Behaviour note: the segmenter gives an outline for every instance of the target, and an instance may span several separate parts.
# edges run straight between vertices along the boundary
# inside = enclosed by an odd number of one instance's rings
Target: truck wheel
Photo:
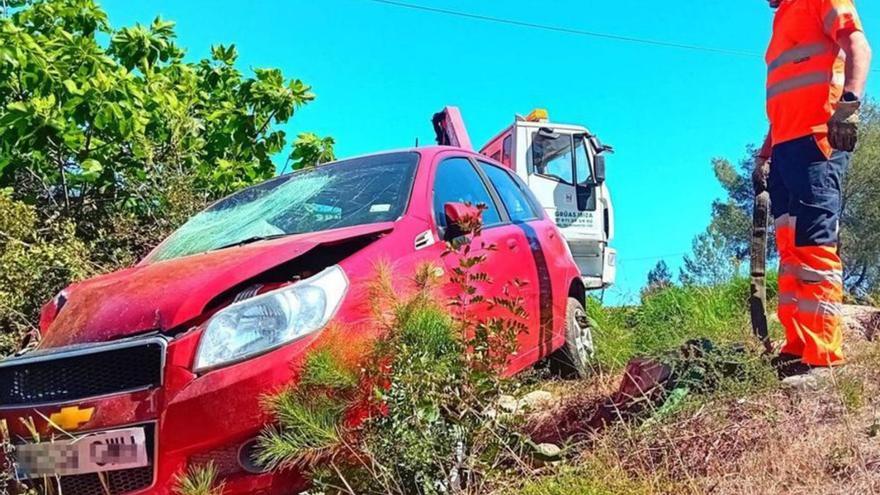
[[[552,369],[562,377],[571,378],[585,378],[589,373],[591,368],[590,363],[595,351],[592,332],[592,326],[582,303],[574,298],[568,298],[566,315],[565,344],[550,357]]]

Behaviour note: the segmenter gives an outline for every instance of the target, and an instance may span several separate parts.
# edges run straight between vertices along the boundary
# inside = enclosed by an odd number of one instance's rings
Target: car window
[[[531,161],[532,168],[535,173],[551,177],[572,184],[574,183],[572,160],[572,143],[571,136],[563,134],[551,135],[545,135],[541,133],[535,133],[532,146]]]
[[[523,222],[539,218],[539,213],[536,211],[521,187],[514,179],[511,174],[501,168],[481,161],[480,166],[482,170],[487,176],[500,197],[512,222]]]
[[[485,185],[469,160],[462,157],[458,157],[443,160],[436,171],[434,187],[434,209],[437,225],[441,227],[446,227],[446,219],[444,211],[444,205],[449,202],[466,202],[475,205],[484,204],[488,207],[483,213],[483,224],[488,226],[500,223],[501,221],[498,211]]]

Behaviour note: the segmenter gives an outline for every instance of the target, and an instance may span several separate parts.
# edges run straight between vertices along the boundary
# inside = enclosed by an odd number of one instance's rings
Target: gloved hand
[[[855,101],[842,101],[838,102],[836,110],[828,124],[829,130],[828,136],[831,146],[835,149],[842,151],[850,152],[854,151],[857,141],[858,128],[860,121],[860,110],[861,102],[857,100]]]
[[[754,160],[755,164],[752,174],[752,180],[754,189],[756,194],[767,190],[771,163],[769,159],[764,157],[756,156]]]

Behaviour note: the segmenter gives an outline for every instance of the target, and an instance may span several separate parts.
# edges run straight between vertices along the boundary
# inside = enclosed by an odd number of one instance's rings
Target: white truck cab
[[[610,193],[605,180],[605,153],[613,151],[611,147],[601,143],[597,137],[583,126],[551,123],[546,110],[537,109],[525,117],[516,116],[512,125],[504,129],[486,144],[479,152],[510,168],[526,182],[544,208],[560,229],[580,270],[586,290],[604,289],[614,284],[616,276],[616,252],[610,245],[614,235],[614,214]],[[432,118],[438,144],[472,148],[459,108],[447,107]]]
[[[614,215],[611,197],[605,179],[605,153],[613,150],[602,143],[585,126],[551,123],[545,110],[535,110],[525,118],[517,116],[514,122],[486,144],[479,152],[509,167],[526,182],[548,214],[557,224],[567,241],[574,259],[580,269],[586,289],[602,289],[613,285],[616,275],[616,252],[610,245],[614,235]]]

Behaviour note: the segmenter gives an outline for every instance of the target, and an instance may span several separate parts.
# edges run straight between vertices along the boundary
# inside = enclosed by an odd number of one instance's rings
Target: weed
[[[599,452],[590,455],[586,461],[576,466],[563,466],[548,475],[529,479],[500,491],[500,495],[567,495],[571,494],[586,495],[646,495],[658,493],[670,489],[669,484],[656,475],[636,478],[622,468],[618,459],[606,452]]]
[[[856,413],[862,408],[865,402],[864,398],[865,392],[865,384],[857,377],[840,373],[836,378],[835,383],[841,402],[849,413]]]
[[[191,466],[186,472],[177,477],[175,491],[177,495],[222,495],[225,485],[223,482],[217,483],[217,470],[213,463],[201,466]]]
[[[402,296],[393,286],[389,271],[381,268],[370,290],[377,337],[359,359],[347,359],[339,353],[350,345],[326,345],[313,349],[301,368],[299,385],[265,400],[268,408],[277,417],[277,424],[263,433],[259,441],[258,461],[273,469],[294,467],[310,471],[315,488],[324,492],[418,494],[481,493],[488,473],[519,462],[523,441],[513,432],[509,420],[493,413],[493,407],[508,385],[500,376],[515,346],[525,315],[517,281],[512,281],[493,297],[484,297],[479,287],[493,282],[479,267],[494,247],[480,242],[478,217],[465,230],[468,240],[448,245],[445,255],[457,260],[449,281],[459,290],[448,306],[438,304],[435,289],[437,270],[429,266],[419,268],[413,278],[416,291]],[[493,315],[508,314],[480,320],[474,317],[478,306],[489,307]]]

